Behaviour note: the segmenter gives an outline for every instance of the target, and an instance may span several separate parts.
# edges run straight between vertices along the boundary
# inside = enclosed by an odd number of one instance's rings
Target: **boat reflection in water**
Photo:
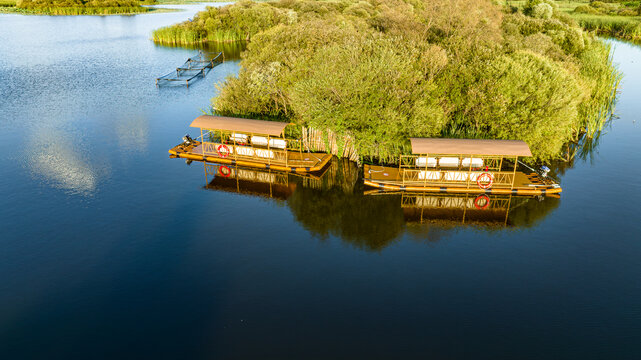
[[[409,223],[450,225],[471,225],[485,227],[513,227],[519,223],[510,218],[511,213],[517,212],[517,209],[532,201],[540,202],[545,201],[545,197],[488,195],[484,194],[478,195],[465,194],[459,195],[415,193],[403,192],[395,195],[400,196],[400,204],[405,221]],[[364,193],[370,196],[389,196],[389,193],[374,191]],[[558,200],[558,196],[550,196]]]
[[[394,193],[369,190],[363,185],[361,172],[355,164],[345,160],[333,159],[324,172],[316,175],[287,173],[258,169],[247,169],[217,164],[205,163],[206,189],[230,192],[262,197],[285,203],[298,223],[311,233],[322,239],[332,236],[361,249],[372,251],[379,251],[397,241],[406,233],[416,240],[432,242],[448,237],[455,230],[463,228],[490,232],[531,227],[553,211],[558,206],[560,198],[551,196],[547,197],[449,194]]]
[[[252,169],[213,163],[204,163],[206,183],[205,188],[212,190],[217,190],[264,197],[276,199],[285,200],[292,195],[301,179],[319,180],[321,178],[313,175],[289,173],[266,170]]]

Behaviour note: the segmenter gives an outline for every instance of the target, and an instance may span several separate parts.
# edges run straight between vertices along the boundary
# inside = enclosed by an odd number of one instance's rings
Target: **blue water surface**
[[[426,358],[443,359],[641,359],[641,169],[641,47],[613,40],[614,59],[624,76],[616,118],[600,137],[598,147],[585,159],[578,159],[561,177],[564,190],[562,198],[529,202],[526,210],[511,213],[508,226],[487,228],[454,222],[407,223],[398,197],[364,197],[358,183],[347,192],[300,186],[285,200],[207,188],[204,165],[170,158],[167,152],[189,129],[191,120],[209,108],[217,84],[239,69],[238,59],[229,59],[191,87],[156,88],[153,80],[183,63],[195,50],[156,46],[149,39],[153,29],[190,18],[204,5],[193,5],[183,12],[124,16],[0,16],[0,359],[355,359]]]

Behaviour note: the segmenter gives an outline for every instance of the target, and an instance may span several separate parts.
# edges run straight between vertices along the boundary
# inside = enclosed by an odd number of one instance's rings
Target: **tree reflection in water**
[[[209,53],[214,53],[223,52],[225,60],[241,60],[241,53],[245,50],[247,46],[247,42],[240,41],[238,42],[225,42],[221,43],[217,42],[209,42],[201,44],[176,45],[164,44],[154,44],[155,46],[160,47],[174,48],[198,50],[203,50]]]
[[[558,207],[560,199],[553,197],[536,197],[456,195],[420,193],[383,193],[364,187],[360,170],[354,163],[344,160],[334,159],[321,176],[306,176],[257,170],[232,168],[226,177],[216,176],[217,165],[204,165],[208,179],[206,188],[267,197],[286,204],[298,222],[307,230],[322,239],[334,236],[360,249],[371,251],[379,251],[396,241],[405,233],[415,240],[433,242],[444,238],[464,227],[472,227],[480,231],[493,232],[532,227]]]

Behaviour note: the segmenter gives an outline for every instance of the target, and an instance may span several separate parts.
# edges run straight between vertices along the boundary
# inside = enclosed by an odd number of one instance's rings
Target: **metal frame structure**
[[[477,177],[484,173],[489,173],[493,180],[493,187],[513,189],[518,161],[518,156],[508,157],[497,155],[466,154],[426,153],[411,155],[400,155],[398,170],[402,177],[402,186],[457,186],[466,188],[477,187]],[[439,166],[442,158],[457,158],[458,166]],[[504,159],[514,162],[511,171],[503,171]],[[473,164],[475,159],[480,159],[484,164],[480,167],[474,167]],[[424,167],[415,165],[420,158],[426,159]],[[428,159],[436,159],[437,164],[431,167]],[[463,166],[464,160],[468,160],[469,166]]]
[[[399,155],[398,167],[375,166],[365,165],[364,184],[385,191],[394,191],[491,194],[534,195],[556,194],[562,191],[561,187],[550,178],[535,172],[526,174],[517,170],[520,157],[533,156],[526,142],[515,140],[491,140],[427,138],[411,138],[412,148],[412,155]]]
[[[184,142],[169,150],[169,154],[186,159],[251,167],[299,173],[312,173],[322,171],[332,158],[331,154],[318,154],[303,150],[303,139],[289,139],[285,135],[286,128],[294,124],[289,123],[208,115],[200,115],[189,126],[199,128],[200,134],[199,141],[186,137]]]
[[[175,71],[162,76],[156,79],[156,86],[167,83],[178,83],[182,85],[183,81],[188,88],[191,81],[199,77],[205,77],[208,72],[216,66],[224,62],[224,54],[220,51],[213,59],[205,60],[204,52],[200,51],[195,57],[190,57],[182,66],[178,67]]]
[[[278,165],[288,167],[294,166],[289,158],[289,151],[296,151],[302,155],[302,144],[301,140],[295,139],[288,139],[283,135],[276,137],[264,133],[244,132],[240,132],[225,130],[200,128],[204,156],[210,155],[219,156],[218,147],[223,145],[229,148],[230,152],[229,157],[237,161],[251,161],[263,163],[270,165]],[[256,145],[252,143],[251,139],[255,137],[266,138],[267,145]],[[285,148],[275,148],[270,145],[274,140],[280,140],[285,141]],[[242,135],[247,137],[248,142],[246,143],[235,141],[240,137],[235,135]],[[204,141],[207,136],[210,141]]]

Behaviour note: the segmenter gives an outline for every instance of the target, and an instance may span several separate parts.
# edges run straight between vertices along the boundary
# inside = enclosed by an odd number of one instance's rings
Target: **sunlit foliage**
[[[142,1],[138,0],[18,0],[16,4],[16,8],[25,9],[34,12],[55,15],[100,15],[126,13],[136,13],[149,11],[151,9],[139,6],[145,4],[153,4],[156,0],[146,0]]]
[[[609,47],[581,30],[567,14],[561,13],[549,0],[534,0],[527,3],[524,11],[508,11],[489,0],[374,0],[311,1],[283,0],[269,3],[244,2],[220,9],[209,9],[188,22],[169,28],[180,33],[184,28],[197,33],[192,39],[226,40],[251,39],[238,76],[227,78],[213,104],[216,112],[223,114],[284,120],[354,136],[360,156],[392,161],[397,154],[407,151],[407,137],[414,136],[521,139],[526,141],[540,160],[557,159],[564,144],[588,132],[598,131],[611,110],[620,76],[611,64]]]

